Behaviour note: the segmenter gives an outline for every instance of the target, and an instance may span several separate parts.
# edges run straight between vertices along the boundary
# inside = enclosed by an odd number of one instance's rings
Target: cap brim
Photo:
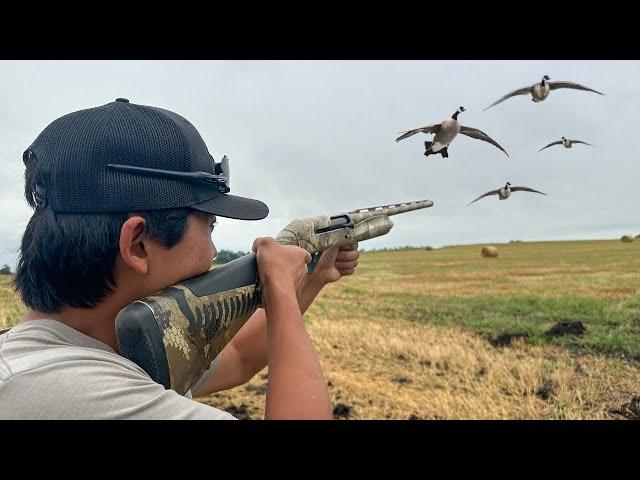
[[[214,215],[228,218],[244,220],[259,220],[264,218],[269,214],[269,209],[267,205],[261,201],[243,197],[227,194],[219,194],[218,196],[210,200],[195,205],[191,205],[190,208]]]

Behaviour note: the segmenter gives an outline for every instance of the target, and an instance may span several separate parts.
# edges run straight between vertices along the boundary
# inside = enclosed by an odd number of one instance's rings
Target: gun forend
[[[413,202],[366,208],[333,215],[324,215],[294,220],[279,233],[276,239],[280,244],[296,245],[306,250],[313,255],[324,251],[333,246],[357,242],[384,235],[390,231],[393,226],[390,216],[433,206],[433,200],[422,200]]]

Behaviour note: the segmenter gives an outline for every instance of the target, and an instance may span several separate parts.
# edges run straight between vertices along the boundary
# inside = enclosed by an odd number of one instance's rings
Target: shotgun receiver
[[[261,293],[255,253],[251,253],[217,268],[162,290],[153,295],[132,303],[119,312],[115,322],[120,354],[136,363],[156,382],[183,395],[192,387],[230,340],[261,305]],[[394,226],[389,216],[433,206],[431,199],[414,202],[368,208],[334,215],[324,215],[291,221],[276,237],[279,244],[300,246],[312,255],[309,271],[313,270],[322,252],[334,246],[357,242],[384,235]]]

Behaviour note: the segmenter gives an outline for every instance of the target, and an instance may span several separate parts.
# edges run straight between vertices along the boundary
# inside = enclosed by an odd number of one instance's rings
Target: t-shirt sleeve
[[[17,374],[0,385],[0,400],[15,407],[10,411],[1,411],[0,417],[8,418],[57,419],[102,419],[133,420],[144,419],[167,420],[235,420],[232,415],[222,410],[187,398],[154,382],[141,371],[106,361],[94,360],[80,360],[66,364],[65,368],[49,369],[45,366]]]

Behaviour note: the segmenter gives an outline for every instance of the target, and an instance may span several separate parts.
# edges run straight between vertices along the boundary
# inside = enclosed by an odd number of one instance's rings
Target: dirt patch
[[[348,418],[351,416],[351,412],[353,408],[352,406],[341,403],[337,403],[333,410],[333,415],[334,419],[344,418]]]
[[[630,402],[623,405],[619,408],[610,410],[610,413],[621,416],[627,419],[634,420],[640,420],[640,395],[633,397]]]
[[[414,414],[412,414],[406,419],[409,420],[424,420],[423,418],[418,416]]]
[[[586,329],[583,323],[579,321],[573,322],[558,322],[551,328],[544,333],[545,337],[549,338],[568,335],[574,335],[579,336],[585,333]]]
[[[392,381],[396,383],[402,384],[406,384],[414,382],[410,379],[410,378],[402,376],[400,377],[396,377],[392,378]]]
[[[534,394],[543,400],[548,401],[551,397],[553,395],[555,386],[553,382],[548,379],[544,379],[542,383],[535,391]]]
[[[509,346],[515,342],[519,342],[529,337],[528,333],[515,332],[511,333],[506,332],[499,335],[488,340],[491,345],[497,348],[502,347]]]
[[[226,411],[235,417],[240,420],[253,420],[247,410],[247,405],[243,403],[239,407],[233,404],[227,407],[225,410]]]

